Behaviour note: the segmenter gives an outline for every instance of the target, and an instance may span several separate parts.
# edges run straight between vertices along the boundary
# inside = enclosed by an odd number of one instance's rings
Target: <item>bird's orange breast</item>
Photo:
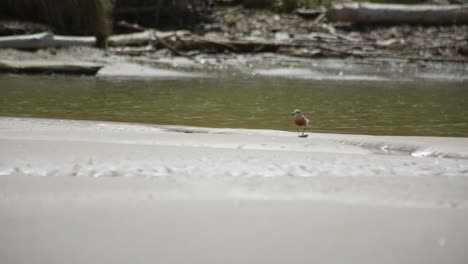
[[[303,117],[299,118],[294,119],[295,124],[298,126],[306,126],[307,124],[307,119]]]

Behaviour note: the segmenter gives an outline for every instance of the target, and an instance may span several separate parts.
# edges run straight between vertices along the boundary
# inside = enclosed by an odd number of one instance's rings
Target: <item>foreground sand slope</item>
[[[140,195],[151,195],[159,199],[283,199],[330,200],[351,203],[394,204],[399,206],[468,207],[468,138],[404,137],[387,137],[356,135],[320,134],[313,133],[307,138],[298,138],[296,133],[261,130],[218,129],[145,125],[122,123],[20,118],[0,118],[0,176],[71,176],[101,178],[109,177],[146,178],[160,189],[153,194],[153,186],[144,192],[131,193],[128,198]]]
[[[0,263],[321,263],[467,263],[466,248],[468,240],[468,138],[395,137],[380,137],[359,135],[312,134],[306,139],[298,138],[295,133],[275,131],[199,128],[103,122],[0,117],[0,248]]]

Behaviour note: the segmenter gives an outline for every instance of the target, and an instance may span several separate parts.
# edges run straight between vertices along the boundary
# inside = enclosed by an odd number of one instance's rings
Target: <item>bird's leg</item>
[[[304,128],[302,132],[302,136],[301,134],[302,137],[306,135],[305,134],[306,128]]]
[[[299,128],[297,128],[298,137],[300,137],[300,135]]]

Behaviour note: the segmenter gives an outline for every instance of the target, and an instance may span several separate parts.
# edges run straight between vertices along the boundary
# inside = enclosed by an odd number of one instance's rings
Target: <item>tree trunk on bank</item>
[[[468,24],[468,5],[454,5],[446,6],[424,5],[408,5],[386,4],[356,3],[337,4],[326,11],[326,16],[329,21],[336,21],[349,22],[357,24],[402,24],[425,25],[443,25]]]
[[[96,46],[96,37],[85,37],[65,36],[55,35],[49,32],[43,32],[45,33],[40,33],[28,35],[20,35],[14,36],[0,37],[0,48],[7,48],[30,49],[35,49],[51,47],[57,47],[80,46]]]
[[[37,74],[42,73],[46,73],[50,74],[54,73],[65,74],[90,75],[95,75],[98,70],[104,66],[102,65],[86,62],[69,62],[59,61],[37,60],[24,60],[20,61],[6,60],[0,60],[0,72],[23,73]]]

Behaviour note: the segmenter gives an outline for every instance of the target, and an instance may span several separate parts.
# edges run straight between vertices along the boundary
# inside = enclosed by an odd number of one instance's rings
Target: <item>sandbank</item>
[[[0,263],[379,263],[467,263],[468,236],[468,138],[370,136],[310,133],[308,138],[298,138],[296,133],[283,131],[203,128],[92,121],[0,117],[0,226]]]

